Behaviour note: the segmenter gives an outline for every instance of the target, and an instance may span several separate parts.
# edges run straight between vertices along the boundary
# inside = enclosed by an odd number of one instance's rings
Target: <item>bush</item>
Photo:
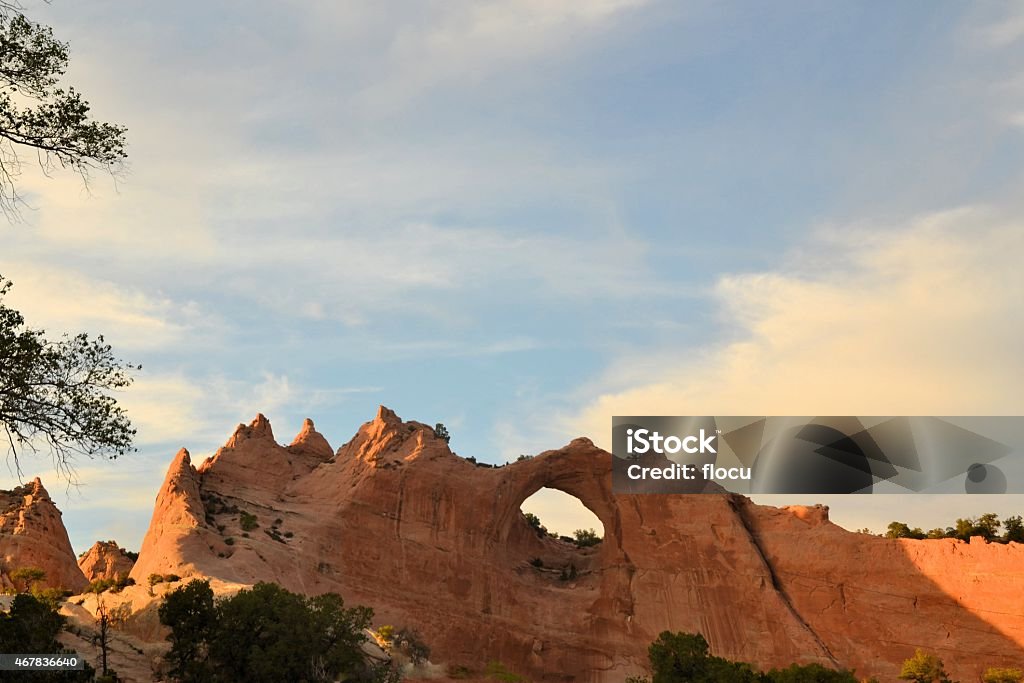
[[[436,437],[443,440],[447,443],[451,443],[450,442],[451,437],[447,429],[443,423],[436,423],[434,430]]]
[[[239,518],[240,526],[243,531],[252,531],[259,527],[257,516],[244,511],[242,511]]]
[[[129,577],[127,573],[120,573],[111,579],[98,579],[91,582],[84,592],[98,594],[109,591],[113,593],[118,593],[128,586],[135,585],[135,580]]]
[[[903,664],[899,678],[917,683],[949,683],[950,679],[944,668],[943,662],[936,656],[917,649],[914,656],[906,660]]]
[[[47,605],[52,609],[57,610],[61,602],[72,595],[72,591],[58,588],[48,588],[41,590],[36,590],[32,592],[33,597]]]
[[[601,543],[603,539],[597,534],[593,528],[586,530],[580,529],[574,530],[574,541],[578,548],[582,548],[595,546]]]
[[[984,683],[1021,683],[1024,679],[1024,670],[1013,668],[997,668],[993,667],[986,670],[981,678]]]
[[[26,592],[35,587],[40,582],[45,581],[46,575],[44,570],[35,566],[25,566],[15,570],[9,575],[12,580],[20,583],[22,592]]]
[[[541,522],[538,516],[527,511],[524,515],[527,522],[533,529],[537,531],[538,535],[543,536],[547,535],[547,530]]]

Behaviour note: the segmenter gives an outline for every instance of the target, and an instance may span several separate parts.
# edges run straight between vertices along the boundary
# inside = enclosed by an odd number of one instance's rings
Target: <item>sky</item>
[[[41,174],[28,156],[17,185],[28,204],[19,221],[0,223],[0,272],[15,283],[6,303],[49,332],[101,332],[123,358],[143,365],[134,386],[118,396],[138,429],[137,452],[115,462],[79,460],[77,488],[58,479],[46,457],[21,462],[26,477],[41,476],[61,510],[76,551],[109,537],[137,550],[168,463],[180,446],[201,460],[259,411],[269,416],[279,441],[288,442],[307,415],[337,448],[384,404],[408,420],[448,425],[455,452],[495,464],[560,446],[582,434],[607,447],[611,415],[895,415],[1022,414],[1024,251],[1024,10],[1010,3],[911,2],[879,4],[794,2],[783,5],[637,0],[358,2],[29,2],[26,12],[72,46],[67,81],[86,95],[97,117],[128,126],[129,167],[119,179],[96,174],[86,189],[74,173]],[[843,526],[882,529],[894,518],[926,529],[990,510],[1005,515],[1024,512],[1024,497],[873,496],[823,499]],[[535,502],[545,524],[562,532],[595,525],[556,497]],[[0,467],[0,488],[18,483],[11,469]]]

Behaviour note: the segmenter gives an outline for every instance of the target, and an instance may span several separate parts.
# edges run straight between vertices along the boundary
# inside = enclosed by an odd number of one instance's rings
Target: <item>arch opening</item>
[[[557,489],[544,487],[525,499],[520,507],[521,521],[526,539],[526,561],[538,578],[574,586],[590,584],[596,582],[596,571],[600,566],[599,556],[605,532],[602,520],[575,496]]]
[[[530,496],[520,505],[520,509],[538,532],[542,530],[548,536],[576,541],[576,531],[592,532],[595,537],[603,539],[605,534],[603,523],[597,515],[585,506],[579,498],[557,489],[544,487]],[[597,545],[591,541],[590,545]]]

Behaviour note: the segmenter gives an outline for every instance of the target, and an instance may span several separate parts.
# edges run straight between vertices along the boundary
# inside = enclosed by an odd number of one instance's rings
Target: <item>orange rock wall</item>
[[[196,470],[183,450],[172,463],[132,577],[142,583],[150,573],[192,574],[245,583],[270,579],[304,593],[339,592],[350,602],[373,606],[379,622],[418,629],[432,649],[431,660],[478,669],[494,659],[536,681],[616,682],[645,669],[647,645],[663,630],[700,631],[716,654],[769,667],[798,661],[857,668],[858,673],[893,680],[900,662],[918,646],[940,653],[954,676],[973,681],[985,666],[1024,663],[1024,548],[939,541],[892,541],[848,532],[828,522],[825,508],[768,508],[734,495],[616,496],[610,492],[611,456],[585,439],[502,468],[481,467],[452,454],[429,426],[405,421],[383,409],[334,455],[310,422],[290,447],[278,446],[265,417],[238,428],[226,446]],[[575,495],[603,521],[605,542],[587,551],[536,534],[519,511],[523,501],[544,486]],[[258,528],[242,529],[242,512],[255,517]],[[576,578],[561,581],[560,570],[574,566]]]

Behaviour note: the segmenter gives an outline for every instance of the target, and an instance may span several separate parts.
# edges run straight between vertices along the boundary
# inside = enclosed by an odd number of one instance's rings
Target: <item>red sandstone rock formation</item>
[[[39,583],[40,587],[55,587],[78,591],[88,583],[78,565],[59,511],[51,500],[40,479],[36,478],[32,483],[7,491],[0,491],[0,587],[23,589],[19,582],[12,580],[11,575],[21,568],[36,567],[45,571],[45,578]]]
[[[101,579],[114,579],[119,575],[128,575],[136,561],[113,541],[97,541],[90,549],[79,557],[78,565],[89,582]]]
[[[612,495],[610,488],[611,456],[585,439],[502,468],[480,467],[454,455],[428,425],[403,421],[384,407],[335,455],[309,422],[290,447],[279,446],[262,414],[250,426],[240,426],[225,446],[196,470],[183,449],[172,462],[132,576],[142,584],[150,573],[208,576],[229,582],[277,581],[289,589],[312,594],[336,590],[350,602],[373,606],[379,622],[418,629],[432,649],[431,659],[478,670],[494,659],[536,681],[617,682],[646,668],[646,648],[661,630],[703,632],[716,654],[766,667],[811,662],[856,668],[859,674],[894,681],[900,663],[918,647],[940,653],[953,676],[972,681],[984,667],[1020,665],[1024,652],[1024,546],[882,539],[848,532],[828,521],[827,508],[768,508],[736,495]],[[604,543],[586,550],[536,534],[519,510],[523,501],[544,486],[578,497],[604,524]],[[575,578],[562,580],[561,568],[576,567]]]

